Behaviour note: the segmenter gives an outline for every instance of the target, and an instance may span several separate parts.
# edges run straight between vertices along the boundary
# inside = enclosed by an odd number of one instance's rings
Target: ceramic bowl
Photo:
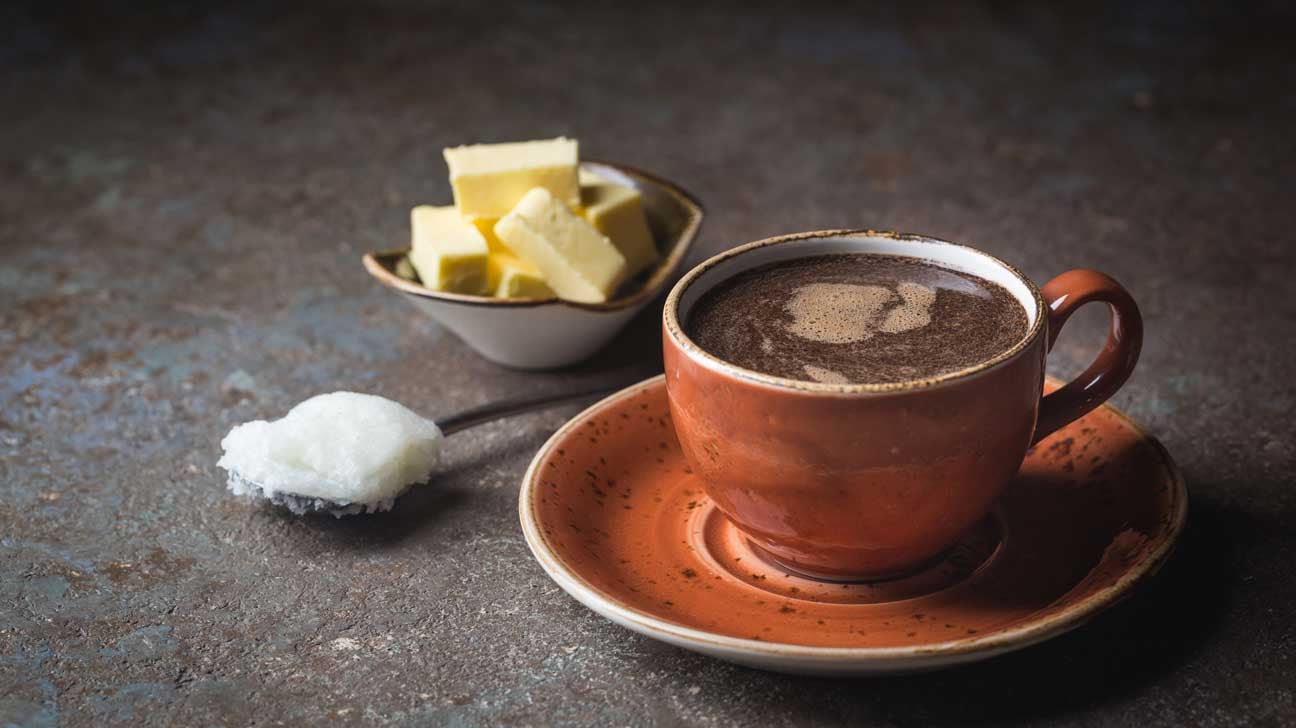
[[[581,303],[552,298],[523,298],[501,299],[433,290],[396,275],[395,268],[410,248],[365,254],[363,261],[368,273],[455,334],[485,358],[508,367],[524,369],[554,368],[576,363],[599,350],[646,305],[680,276],[683,262],[697,236],[705,212],[700,202],[679,186],[628,166],[605,162],[585,161],[580,166],[609,180],[635,188],[642,194],[646,216],[663,257],[646,278],[618,297],[601,304]]]

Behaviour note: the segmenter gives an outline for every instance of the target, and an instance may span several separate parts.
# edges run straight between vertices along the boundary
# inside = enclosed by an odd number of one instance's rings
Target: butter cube
[[[456,206],[464,217],[499,217],[507,214],[530,189],[540,187],[547,189],[557,198],[574,208],[580,204],[580,191],[577,171],[578,159],[578,142],[560,137],[555,139],[514,143],[470,145],[443,149],[443,154],[449,170]]]
[[[626,278],[630,278],[649,267],[658,260],[659,254],[646,221],[641,195],[632,188],[614,183],[586,170],[581,170],[579,175],[583,216],[597,229],[610,239],[627,260]]]
[[[499,219],[498,217],[478,216],[468,218],[468,222],[474,226],[484,238],[487,244],[490,253],[502,252],[507,253],[508,249],[502,244],[494,231],[494,227]]]
[[[494,229],[501,242],[518,257],[535,266],[556,294],[565,299],[581,302],[604,302],[625,278],[626,260],[610,240],[543,187],[536,187],[525,194],[513,210],[499,220]]]
[[[492,295],[499,298],[550,298],[555,294],[546,283],[540,271],[534,266],[506,252],[492,252],[489,256],[487,266],[487,288]]]
[[[514,256],[499,239],[493,230],[499,218],[478,216],[468,220],[482,235],[486,241],[489,252],[487,263],[487,291],[490,295],[501,298],[548,298],[554,296],[554,292],[545,282],[543,276],[536,267]]]
[[[412,248],[408,258],[426,287],[446,291],[479,295],[485,291],[488,248],[485,240],[476,228],[464,222],[453,206],[435,207],[426,205],[413,208],[411,212]]]

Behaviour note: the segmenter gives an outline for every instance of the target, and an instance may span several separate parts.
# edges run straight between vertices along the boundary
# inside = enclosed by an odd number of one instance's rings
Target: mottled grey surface
[[[211,9],[154,7],[125,16],[55,2],[0,8],[0,724],[16,725],[370,723],[649,725],[931,725],[1034,722],[1076,726],[1296,724],[1296,482],[1292,194],[1296,161],[1296,63],[1278,38],[1294,19],[1277,5],[1245,12],[1214,3],[1114,4],[1066,14],[997,4],[851,11],[800,3],[781,11],[601,4],[579,11],[326,3],[293,12],[266,2]],[[1161,438],[1183,467],[1193,495],[1189,529],[1176,559],[1137,597],[1071,636],[985,664],[923,676],[854,681],[789,678],[732,667],[641,639],[590,614],[552,584],[529,555],[516,520],[516,485],[532,453],[574,408],[531,415],[450,439],[443,470],[390,514],[344,520],[293,517],[228,497],[216,462],[219,440],[234,422],[280,414],[305,396],[342,387],[379,393],[434,415],[505,395],[646,376],[659,367],[654,310],[596,360],[567,373],[508,372],[485,362],[367,278],[359,254],[403,242],[410,205],[449,200],[440,147],[465,141],[533,138],[560,133],[579,136],[586,154],[629,162],[683,183],[708,204],[702,251],[792,230],[840,226],[886,227],[969,241],[1018,264],[1040,281],[1070,266],[1098,266],[1127,283],[1142,305],[1149,333],[1140,370],[1115,401]],[[1073,372],[1094,348],[1103,316],[1087,310],[1063,335],[1053,369]]]

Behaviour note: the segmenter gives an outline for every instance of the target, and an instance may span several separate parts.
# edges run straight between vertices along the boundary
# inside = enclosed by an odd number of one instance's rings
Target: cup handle
[[[1060,274],[1040,289],[1048,308],[1047,348],[1051,351],[1063,325],[1074,311],[1090,301],[1107,303],[1111,313],[1109,334],[1103,349],[1087,369],[1074,380],[1042,398],[1032,445],[1100,405],[1118,390],[1133,371],[1141,350],[1143,334],[1142,318],[1138,307],[1128,291],[1112,278],[1095,270],[1077,269]]]

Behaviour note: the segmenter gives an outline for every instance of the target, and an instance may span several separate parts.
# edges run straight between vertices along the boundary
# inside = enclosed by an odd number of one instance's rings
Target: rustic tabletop
[[[763,12],[698,3],[519,7],[324,2],[293,12],[272,3],[228,3],[216,10],[162,5],[128,12],[49,2],[0,10],[0,547],[0,723],[10,725],[372,723],[640,725],[823,724],[1275,725],[1296,723],[1296,487],[1293,247],[1292,169],[1296,162],[1296,61],[1276,35],[1294,19],[1274,3],[1245,12],[1221,3],[1111,4],[1069,14],[990,3],[889,11],[801,3]],[[579,137],[584,154],[626,162],[680,182],[709,208],[696,256],[776,233],[843,226],[899,229],[970,242],[1016,264],[1038,281],[1077,265],[1105,269],[1133,290],[1148,323],[1139,371],[1114,401],[1161,439],[1183,468],[1191,494],[1190,526],[1172,563],[1134,598],[1072,635],[984,664],[926,675],[855,681],[794,678],[742,669],[645,640],[595,616],[559,590],[530,557],[517,521],[517,484],[534,451],[577,407],[527,415],[451,438],[437,475],[383,517],[299,518],[229,497],[216,462],[221,437],[236,422],[279,415],[307,395],[344,388],[382,394],[433,416],[501,397],[646,378],[659,370],[658,303],[594,360],[564,371],[528,374],[491,365],[365,275],[360,254],[405,243],[409,206],[450,201],[440,148],[465,141],[528,139],[563,134]],[[1064,333],[1050,370],[1070,374],[1091,356],[1105,319],[1088,310]]]

